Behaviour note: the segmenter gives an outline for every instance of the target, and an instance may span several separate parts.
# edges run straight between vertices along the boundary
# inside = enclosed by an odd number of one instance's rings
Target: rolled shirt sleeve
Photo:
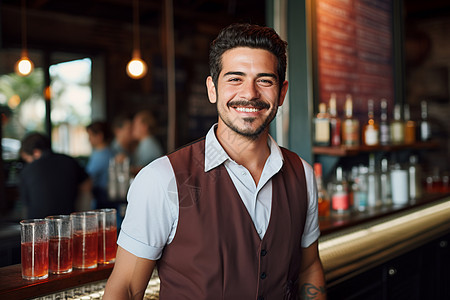
[[[152,260],[156,260],[160,258],[164,246],[172,240],[175,233],[178,216],[178,199],[176,183],[172,167],[167,157],[165,156],[154,161],[141,170],[131,185],[127,196],[128,202],[126,213],[121,229],[118,240],[118,245],[136,256]]]

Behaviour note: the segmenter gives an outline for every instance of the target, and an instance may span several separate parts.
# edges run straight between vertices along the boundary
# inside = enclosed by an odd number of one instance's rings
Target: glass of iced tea
[[[72,264],[74,268],[83,269],[91,269],[97,267],[98,249],[98,222],[97,213],[93,211],[86,212],[77,212],[70,215],[72,223],[73,260]]]
[[[114,263],[116,254],[117,246],[117,226],[116,217],[117,213],[115,208],[106,208],[104,209],[98,209],[94,211],[98,213],[98,222],[99,227],[98,232],[98,263],[105,264]]]
[[[40,279],[44,279],[48,277],[48,269],[49,265],[48,256],[48,222],[44,219],[30,219],[20,221],[21,229],[21,254],[22,276],[25,279],[31,280]]]
[[[69,215],[56,215],[46,217],[49,228],[49,272],[53,274],[61,274],[70,273],[72,270],[72,225]]]

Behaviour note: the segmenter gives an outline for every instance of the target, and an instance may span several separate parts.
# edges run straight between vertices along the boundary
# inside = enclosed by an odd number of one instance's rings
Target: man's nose
[[[251,81],[247,81],[241,86],[241,90],[239,94],[241,98],[248,100],[251,100],[256,99],[260,97],[260,93],[257,86],[255,82]]]

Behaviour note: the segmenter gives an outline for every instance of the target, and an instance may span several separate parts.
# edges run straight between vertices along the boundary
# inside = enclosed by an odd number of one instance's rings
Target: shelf
[[[419,142],[412,144],[390,145],[368,146],[347,146],[325,147],[320,147],[316,146],[312,148],[313,154],[319,155],[342,156],[354,156],[360,153],[377,152],[386,152],[406,150],[418,150],[435,149],[439,147],[438,141],[430,141],[426,142]]]

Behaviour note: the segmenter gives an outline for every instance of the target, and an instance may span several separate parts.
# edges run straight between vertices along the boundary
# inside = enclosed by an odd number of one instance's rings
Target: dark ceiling
[[[26,0],[27,14],[28,42],[29,48],[63,48],[74,48],[92,51],[101,51],[114,48],[118,50],[126,46],[128,52],[132,34],[133,10],[133,0]],[[264,0],[173,0],[173,15],[175,31],[180,35],[185,36],[192,32],[208,32],[216,34],[219,29],[231,22],[252,22],[260,24],[264,22],[265,12]],[[165,0],[139,0],[139,9],[142,43],[155,44],[155,39],[160,38],[163,30]],[[20,11],[21,1],[15,0],[0,0],[1,20],[1,41],[3,47],[20,47]]]
[[[65,51],[72,50],[87,52],[101,52],[108,51],[129,52],[132,41],[132,28],[133,0],[26,0],[27,5],[28,39],[28,48],[59,50]],[[232,22],[250,22],[260,24],[265,22],[265,0],[172,0],[174,25],[176,34],[175,39],[190,38],[195,35],[213,36],[223,27]],[[164,0],[139,0],[141,33],[141,46],[155,49],[164,44]],[[0,47],[9,48],[20,48],[21,44],[20,8],[22,0],[0,0]],[[406,19],[414,22],[414,19],[438,16],[450,16],[450,0],[404,0],[405,14]]]

